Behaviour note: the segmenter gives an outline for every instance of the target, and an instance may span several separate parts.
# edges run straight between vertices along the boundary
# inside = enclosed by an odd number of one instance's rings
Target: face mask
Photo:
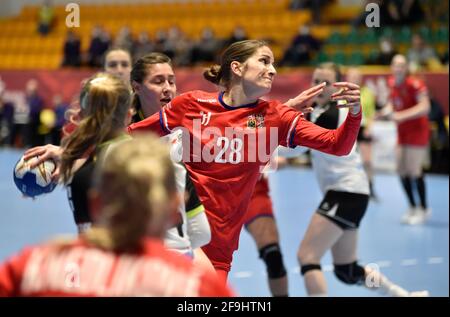
[[[382,42],[381,45],[381,50],[383,53],[387,53],[391,51],[391,44],[388,42]]]

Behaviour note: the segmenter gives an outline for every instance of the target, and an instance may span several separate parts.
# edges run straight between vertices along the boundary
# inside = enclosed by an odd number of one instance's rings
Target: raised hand
[[[357,115],[361,111],[360,92],[360,87],[355,84],[347,82],[337,82],[332,85],[341,89],[331,96],[332,100],[338,101],[337,106],[341,108],[349,108],[349,110],[353,115]],[[342,100],[343,102],[339,102]]]
[[[312,103],[314,98],[318,95],[323,92],[323,88],[324,88],[326,84],[322,83],[320,84],[312,87],[304,91],[294,98],[286,102],[285,105],[292,107],[304,113],[308,113],[313,111],[313,108],[311,106]]]

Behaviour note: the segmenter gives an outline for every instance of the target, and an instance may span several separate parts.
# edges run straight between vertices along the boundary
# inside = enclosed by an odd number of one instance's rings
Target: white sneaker
[[[431,214],[431,210],[430,208],[424,209],[420,207],[417,207],[416,210],[415,214],[410,218],[408,224],[411,225],[418,225],[423,224],[430,218]]]
[[[410,296],[410,292],[397,285],[393,284],[389,287],[389,288],[386,293],[387,296],[394,297],[408,297]]]
[[[401,221],[404,224],[410,224],[411,218],[412,220],[415,216],[418,210],[417,211],[417,207],[410,207],[404,215],[402,216]]]
[[[419,291],[409,292],[409,296],[407,297],[429,297],[430,295],[428,291],[426,290],[422,291]]]

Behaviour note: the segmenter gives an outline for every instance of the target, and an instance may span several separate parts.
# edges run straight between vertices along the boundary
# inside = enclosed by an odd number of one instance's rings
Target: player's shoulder
[[[387,83],[390,88],[395,88],[395,78],[391,75],[389,75],[387,79]]]
[[[417,89],[421,89],[425,87],[425,85],[424,81],[419,78],[411,76],[408,76],[406,80],[407,85],[417,90]]]
[[[200,90],[194,90],[179,95],[178,97],[191,100],[192,101],[199,103],[217,103],[218,101],[218,93],[216,92],[208,92]]]
[[[194,102],[201,103],[219,103],[219,94],[216,92],[209,92],[201,90],[193,90],[191,96],[193,98]]]

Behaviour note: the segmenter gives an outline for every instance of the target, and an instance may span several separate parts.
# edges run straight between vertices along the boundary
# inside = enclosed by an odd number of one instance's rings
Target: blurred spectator
[[[380,49],[380,51],[374,56],[373,56],[367,60],[366,64],[379,65],[390,65],[391,63],[392,58],[397,54],[396,50],[394,48],[391,40],[387,38],[381,38],[379,43]]]
[[[51,143],[55,145],[59,145],[61,141],[62,131],[63,126],[66,122],[65,115],[66,112],[69,108],[69,104],[65,103],[62,98],[60,94],[54,96],[53,100],[55,117],[55,123],[51,131]]]
[[[35,79],[30,79],[26,84],[25,92],[26,102],[28,106],[29,110],[29,117],[28,126],[29,140],[31,147],[37,146],[42,144],[41,139],[40,141],[38,130],[40,123],[40,113],[43,108],[43,100],[38,92],[38,81]]]
[[[14,110],[14,103],[5,100],[5,88],[2,82],[0,82],[0,145],[11,144],[11,137],[13,128]]]
[[[31,135],[29,127],[30,118],[29,117],[29,111],[30,113],[29,105],[25,102],[19,102],[14,105],[13,126],[10,136],[9,141],[9,145],[15,147],[15,146],[24,147],[22,146],[28,147],[31,143],[30,139]]]
[[[448,14],[449,10],[448,1],[436,0],[427,0],[421,2],[422,8],[423,8],[427,24],[430,25],[434,24],[437,22],[443,22],[448,24]]]
[[[449,137],[447,128],[445,122],[445,115],[443,111],[443,108],[435,98],[430,94],[430,100],[431,106],[430,111],[428,115],[430,122],[435,125],[434,130],[435,128],[436,136],[432,136],[432,140],[435,137],[434,141],[439,144],[439,147],[448,147],[448,137]]]
[[[449,54],[448,49],[443,55],[441,59],[442,64],[446,65],[448,68],[449,62]]]
[[[312,11],[313,23],[316,24],[320,24],[320,14],[322,10],[322,7],[330,1],[328,0],[291,0],[290,7],[291,10],[309,9]]]
[[[397,10],[399,18],[396,22],[400,25],[411,24],[416,24],[424,20],[425,16],[424,12],[422,8],[419,0],[392,0],[393,6],[395,6]]]
[[[41,7],[38,14],[38,31],[40,34],[44,36],[48,34],[51,30],[52,25],[54,21],[54,12],[51,3],[51,1],[47,0],[46,0]]]
[[[190,60],[190,54],[192,47],[192,43],[180,29],[178,26],[173,26],[169,28],[166,40],[164,44],[162,53],[163,53],[170,57],[175,65],[180,66],[185,66],[189,64]]]
[[[119,31],[114,41],[114,47],[118,47],[123,48],[130,52],[132,51],[133,47],[133,39],[130,28],[127,26],[123,26]]]
[[[162,52],[164,51],[164,47],[167,40],[167,32],[164,30],[161,29],[156,32],[154,44],[155,46],[154,51],[157,52]]]
[[[45,144],[49,144],[52,143],[52,129],[54,128],[56,120],[56,116],[55,111],[51,108],[44,108],[40,113],[39,120],[40,118],[40,123],[38,127],[38,136],[39,140],[37,143],[41,145]]]
[[[299,27],[298,34],[294,38],[290,46],[285,53],[280,63],[281,66],[296,66],[308,64],[311,59],[313,53],[319,50],[320,46],[320,42],[310,34],[310,28],[305,25]]]
[[[442,107],[435,98],[431,95],[430,98],[431,108],[428,116],[429,118],[431,130],[430,147],[431,164],[429,172],[436,173],[440,173],[449,174],[449,136],[447,127],[445,122],[446,118]]]
[[[412,47],[408,50],[407,57],[409,61],[411,67],[414,69],[422,67],[426,67],[431,66],[432,63],[436,63],[441,64],[433,48],[428,45],[420,34],[417,33],[412,36]]]
[[[105,31],[101,26],[95,26],[92,31],[91,42],[88,51],[88,62],[89,66],[94,67],[101,67],[103,63],[102,64],[104,54],[108,49],[111,43],[109,33]]]
[[[66,66],[79,67],[81,64],[81,58],[80,47],[81,45],[80,40],[77,34],[70,30],[69,30],[66,35],[66,39],[64,45],[64,56],[62,64],[62,66]]]
[[[197,43],[195,43],[191,53],[191,64],[195,64],[199,62],[214,62],[217,53],[220,48],[220,42],[215,36],[214,32],[211,28],[207,27],[202,30],[201,37]]]
[[[134,44],[133,49],[133,60],[136,60],[145,55],[152,52],[155,48],[155,46],[152,42],[147,32],[145,31],[141,31],[143,32],[140,32]]]
[[[247,34],[245,30],[242,26],[236,26],[233,30],[231,37],[228,38],[224,43],[224,47],[227,47],[233,43],[239,41],[246,40],[248,39]]]

